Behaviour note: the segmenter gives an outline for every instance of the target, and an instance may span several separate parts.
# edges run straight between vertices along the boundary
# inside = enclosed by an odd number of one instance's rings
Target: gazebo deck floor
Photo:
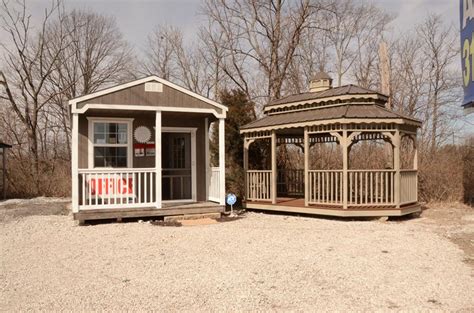
[[[332,216],[343,217],[366,217],[389,216],[401,216],[422,211],[421,210],[421,205],[417,203],[408,204],[397,208],[393,206],[349,206],[348,209],[343,209],[342,205],[313,205],[305,206],[303,198],[277,198],[277,203],[273,204],[267,201],[247,201],[244,205],[246,209],[268,211],[285,212]]]

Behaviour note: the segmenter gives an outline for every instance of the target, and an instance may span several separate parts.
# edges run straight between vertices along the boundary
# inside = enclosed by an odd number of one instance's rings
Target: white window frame
[[[191,170],[192,194],[192,198],[190,199],[166,200],[162,200],[163,203],[169,203],[190,202],[197,202],[197,170],[196,165],[197,167],[196,160],[196,136],[197,128],[173,127],[162,127],[162,133],[189,133],[191,136]]]
[[[97,168],[100,169],[113,169],[113,167],[95,167],[94,164],[94,123],[127,123],[127,144],[117,145],[112,146],[117,146],[127,147],[127,168],[133,168],[133,138],[132,134],[133,126],[133,122],[134,118],[119,118],[97,117],[87,117],[88,123],[88,168],[91,169]]]

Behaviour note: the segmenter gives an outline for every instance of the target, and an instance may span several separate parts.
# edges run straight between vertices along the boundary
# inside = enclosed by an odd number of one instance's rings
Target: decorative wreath
[[[151,138],[151,132],[149,128],[145,126],[140,126],[136,128],[134,132],[134,136],[137,142],[141,143],[145,143],[149,141]]]

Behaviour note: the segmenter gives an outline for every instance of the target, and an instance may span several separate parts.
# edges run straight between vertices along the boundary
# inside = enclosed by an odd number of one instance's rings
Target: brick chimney
[[[313,77],[310,82],[309,91],[312,92],[318,92],[326,90],[332,88],[332,79],[327,73],[323,72],[317,72]]]

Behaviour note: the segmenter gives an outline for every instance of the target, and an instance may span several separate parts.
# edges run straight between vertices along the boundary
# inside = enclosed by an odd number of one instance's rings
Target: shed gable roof
[[[86,95],[69,100],[69,104],[79,109],[89,103],[103,104],[134,105],[162,105],[171,107],[175,106],[180,107],[185,107],[189,105],[196,108],[212,108],[221,111],[228,111],[227,107],[196,93],[154,75],[108,88]],[[156,82],[161,83],[164,87],[163,93],[155,92],[145,92],[142,86],[149,82]],[[178,103],[185,103],[185,105],[181,105]]]

